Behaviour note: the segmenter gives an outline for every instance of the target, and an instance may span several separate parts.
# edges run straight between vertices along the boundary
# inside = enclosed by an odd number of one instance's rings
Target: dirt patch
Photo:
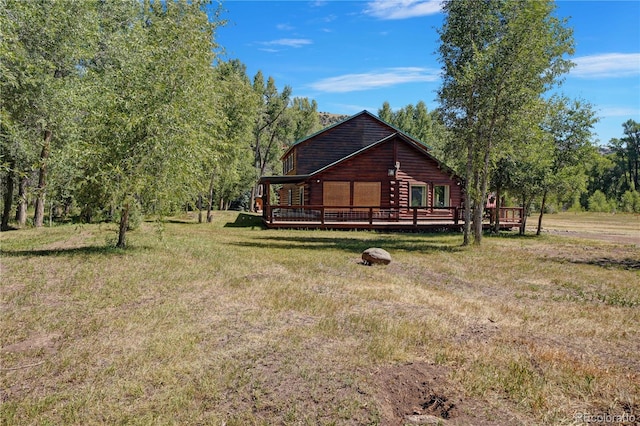
[[[373,374],[378,392],[375,396],[381,411],[381,425],[392,426],[397,426],[418,424],[423,425],[435,424],[452,425],[499,425],[520,424],[513,420],[513,416],[501,412],[483,401],[465,397],[461,389],[449,379],[449,372],[448,367],[426,363],[409,363],[411,364],[384,367],[377,369]]]
[[[48,353],[55,353],[58,340],[61,338],[60,334],[53,333],[55,334],[46,334],[34,335],[22,341],[2,347],[0,350],[1,353],[23,353],[33,351]]]

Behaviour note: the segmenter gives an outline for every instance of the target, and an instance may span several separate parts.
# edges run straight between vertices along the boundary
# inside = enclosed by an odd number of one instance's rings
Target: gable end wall
[[[461,187],[455,179],[450,176],[447,172],[440,169],[436,161],[418,152],[415,148],[403,143],[397,143],[397,157],[400,164],[400,168],[397,174],[398,181],[401,181],[399,191],[400,206],[408,206],[410,185],[415,184],[419,185],[424,184],[429,184],[427,205],[432,206],[433,187],[434,184],[450,186],[450,197],[452,206],[461,206]]]
[[[333,128],[321,133],[310,139],[305,141],[294,147],[295,165],[295,174],[305,174],[314,172],[390,135],[397,131],[367,114],[362,114]]]

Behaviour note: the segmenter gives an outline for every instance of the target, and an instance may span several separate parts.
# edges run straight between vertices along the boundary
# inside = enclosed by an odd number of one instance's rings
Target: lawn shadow
[[[459,252],[464,250],[463,246],[450,244],[440,244],[428,242],[423,238],[419,239],[405,238],[385,238],[381,236],[377,238],[364,240],[355,238],[333,237],[294,237],[288,236],[284,237],[270,236],[264,237],[256,237],[254,242],[246,242],[232,243],[235,245],[247,247],[270,249],[292,249],[319,250],[338,249],[349,252],[360,252],[372,247],[378,247],[390,251],[421,252],[435,252],[439,251],[452,252]]]
[[[224,227],[233,228],[250,228],[254,229],[256,228],[261,229],[265,229],[261,216],[259,216],[252,214],[243,213],[239,213],[236,218],[234,222],[229,222],[224,225]]]
[[[44,249],[16,250],[4,250],[0,249],[0,257],[5,256],[10,257],[57,256],[69,256],[100,255],[118,255],[127,254],[140,249],[144,249],[146,247],[136,246],[130,247],[123,249],[112,246],[102,245],[104,246],[90,246],[66,248]]]
[[[166,219],[162,220],[162,222],[174,224],[187,225],[195,225],[202,224],[197,221],[198,220],[195,221],[187,219],[183,220],[179,219],[172,218],[174,219]],[[149,223],[153,223],[157,221],[155,221],[149,221]]]
[[[640,270],[640,259],[626,258],[619,259],[604,257],[589,259],[571,259],[559,257],[560,258],[550,258],[549,260],[561,263],[570,262],[568,263],[587,265],[593,265],[609,269],[622,269],[631,271]]]

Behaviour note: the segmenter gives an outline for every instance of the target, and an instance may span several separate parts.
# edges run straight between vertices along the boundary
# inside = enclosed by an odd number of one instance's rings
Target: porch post
[[[270,224],[273,222],[273,218],[271,214],[270,197],[270,181],[264,181],[263,186],[263,192],[262,196],[263,206],[263,219],[269,219]]]

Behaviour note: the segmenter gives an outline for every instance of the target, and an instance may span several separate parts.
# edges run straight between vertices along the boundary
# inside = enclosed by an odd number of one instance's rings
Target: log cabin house
[[[373,229],[396,230],[407,229],[460,228],[462,223],[463,180],[455,172],[433,156],[427,146],[383,121],[366,110],[293,144],[282,156],[283,176],[263,176],[260,180],[261,204],[265,225],[270,228]],[[501,211],[501,223],[510,227],[517,221],[518,211]]]

